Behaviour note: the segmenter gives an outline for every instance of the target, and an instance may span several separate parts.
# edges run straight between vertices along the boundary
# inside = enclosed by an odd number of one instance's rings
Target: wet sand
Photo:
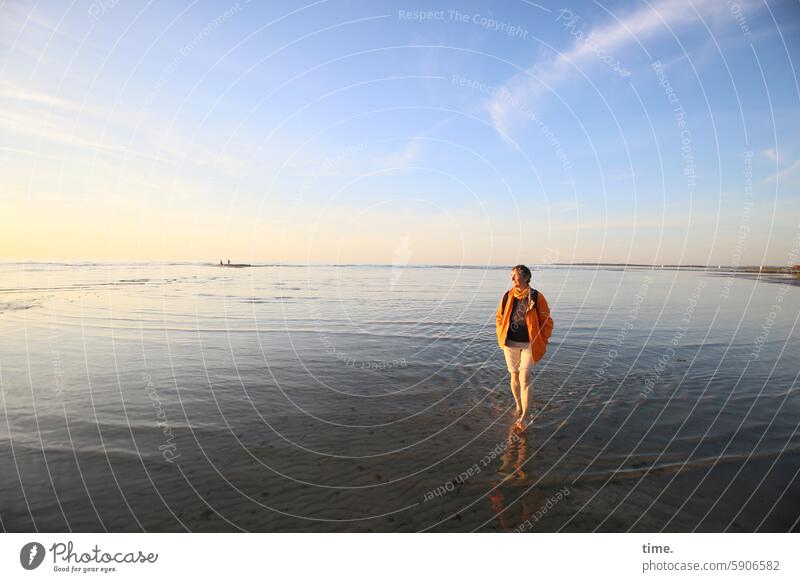
[[[677,441],[663,453],[660,439],[646,437],[633,454],[630,446],[647,432],[649,415],[658,410],[658,403],[643,403],[640,419],[612,438],[611,429],[618,426],[623,413],[618,406],[597,418],[595,405],[567,411],[537,398],[533,425],[521,434],[510,429],[512,418],[506,393],[501,387],[461,406],[449,406],[398,423],[393,415],[353,413],[328,419],[349,426],[368,419],[378,426],[357,431],[294,417],[267,417],[276,434],[268,438],[246,429],[231,432],[177,429],[173,433],[179,456],[170,463],[160,454],[151,434],[138,435],[139,455],[119,450],[73,452],[67,447],[46,446],[47,453],[20,447],[0,459],[5,467],[17,467],[26,491],[7,478],[1,495],[5,531],[689,531],[797,531],[800,508],[800,448],[797,441],[782,454],[719,454],[724,442],[700,455],[688,455],[692,447]],[[119,442],[128,428],[103,425],[97,435]],[[36,500],[29,512],[24,499]]]

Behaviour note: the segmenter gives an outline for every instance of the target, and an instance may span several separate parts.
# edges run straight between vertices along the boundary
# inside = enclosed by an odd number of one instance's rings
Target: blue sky
[[[6,200],[0,248],[7,259],[249,260],[298,262],[503,264],[583,261],[722,264],[799,264],[800,102],[797,74],[800,5],[790,1],[665,0],[648,2],[398,2],[140,3],[106,0],[93,2],[5,3],[0,10],[0,184]]]

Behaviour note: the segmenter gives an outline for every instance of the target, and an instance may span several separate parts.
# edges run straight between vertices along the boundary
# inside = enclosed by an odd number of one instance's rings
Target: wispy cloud
[[[55,96],[43,93],[32,91],[10,86],[0,87],[0,98],[12,99],[16,101],[46,105],[52,107],[56,107],[71,111],[77,111],[81,109],[80,104]]]
[[[72,34],[68,31],[70,27],[64,25],[63,21],[57,21],[47,17],[48,7],[41,4],[25,3],[3,2],[0,21],[0,52],[7,51],[8,55],[7,67],[8,63],[24,63],[27,68],[25,72],[29,74],[36,71],[54,69],[61,74],[63,65],[61,58],[65,54],[70,54],[80,51],[82,55],[90,54],[102,58],[107,55],[107,50],[93,42],[88,36],[81,34]]]
[[[89,102],[82,102],[14,84],[7,83],[0,86],[0,127],[17,138],[28,137],[54,144],[80,148],[91,154],[123,158],[133,157],[162,163],[172,167],[187,163],[202,167],[212,167],[229,176],[238,176],[245,166],[245,161],[228,152],[216,151],[211,147],[183,135],[178,128],[169,128],[169,124],[148,115],[144,118],[130,110],[108,107]],[[133,143],[130,136],[135,136],[137,143]]]
[[[795,160],[795,161],[786,165],[778,171],[770,174],[758,183],[759,186],[772,185],[776,183],[786,185],[787,180],[792,180],[792,184],[794,184],[794,180],[800,173],[800,160]]]
[[[526,118],[521,103],[530,111],[532,103],[549,87],[553,89],[566,80],[576,75],[575,69],[594,65],[608,68],[608,59],[604,60],[600,56],[607,56],[616,62],[625,47],[660,34],[666,34],[680,27],[699,23],[698,12],[705,18],[715,18],[721,13],[729,10],[727,4],[718,0],[663,0],[653,4],[648,4],[620,17],[612,14],[608,23],[585,29],[575,25],[576,15],[556,12],[554,16],[572,33],[573,41],[567,50],[552,58],[541,59],[529,67],[526,74],[518,74],[508,80],[494,98],[486,104],[486,108],[498,133],[504,137],[508,135],[511,127]],[[756,4],[755,0],[741,0],[738,4],[743,11],[752,9]]]
[[[0,111],[0,128],[5,128],[14,137],[26,136],[61,145],[84,148],[94,153],[125,157],[132,156],[175,165],[174,161],[143,151],[138,151],[124,145],[105,142],[95,137],[89,136],[87,131],[59,121],[49,120],[41,116],[11,111]],[[18,154],[25,150],[18,150]]]
[[[392,155],[381,157],[376,160],[376,166],[380,168],[392,168],[406,166],[414,163],[420,155],[424,143],[426,139],[452,120],[458,116],[455,113],[441,119],[429,127],[418,133],[408,140],[407,144],[403,151]],[[392,138],[391,142],[397,140],[397,138]],[[389,140],[379,140],[382,141],[391,141]]]

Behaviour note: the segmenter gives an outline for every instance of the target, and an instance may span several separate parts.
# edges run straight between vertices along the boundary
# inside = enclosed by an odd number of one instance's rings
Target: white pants
[[[510,373],[519,372],[525,377],[534,364],[530,344],[525,344],[525,347],[521,347],[521,344],[514,343],[511,347],[507,345],[503,347],[503,350],[507,366]]]

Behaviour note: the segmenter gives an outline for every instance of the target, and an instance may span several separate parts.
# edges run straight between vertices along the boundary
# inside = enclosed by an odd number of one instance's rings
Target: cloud
[[[402,152],[381,157],[375,160],[375,165],[379,168],[391,169],[395,168],[408,166],[412,164],[419,158],[425,139],[434,134],[442,127],[458,116],[456,114],[452,114],[439,120],[434,124],[411,137],[406,146]],[[378,140],[381,141],[395,141],[399,138],[391,138],[391,140]]]
[[[81,107],[79,103],[72,102],[65,99],[47,94],[22,89],[14,87],[7,86],[5,87],[0,87],[0,98],[6,98],[24,102],[37,103],[72,111],[79,111]]]
[[[85,33],[70,34],[63,18],[56,21],[47,17],[48,8],[40,3],[24,3],[4,2],[2,8],[2,16],[0,22],[0,52],[7,52],[6,70],[9,65],[17,65],[21,71],[31,75],[50,69],[57,71],[59,75],[63,73],[63,57],[79,51],[84,57],[90,54],[101,59],[107,57],[107,49],[95,43]],[[93,24],[93,20],[79,18],[79,13],[75,23]]]
[[[759,186],[770,185],[777,183],[783,183],[796,177],[800,172],[800,160],[796,160],[783,168],[777,172],[771,174],[764,178],[759,184]],[[792,184],[794,184],[794,180],[792,180]]]
[[[111,155],[115,157],[126,157],[131,156],[176,165],[174,161],[143,151],[138,151],[123,145],[103,142],[95,136],[90,136],[85,130],[54,121],[48,121],[42,116],[31,115],[9,111],[0,111],[0,128],[7,128],[11,135],[19,136],[23,135],[62,145],[83,148],[98,154],[102,153]],[[28,150],[18,149],[15,153],[23,153]]]
[[[547,203],[547,212],[551,215],[570,213],[573,213],[586,205],[575,200],[565,199],[558,201]]]
[[[572,44],[555,58],[542,59],[527,68],[527,73],[518,74],[509,79],[485,106],[498,133],[503,137],[508,136],[510,128],[526,118],[525,109],[530,111],[532,102],[549,87],[551,89],[576,74],[575,69],[597,64],[623,74],[624,69],[618,56],[624,47],[652,36],[667,33],[670,29],[699,22],[698,12],[705,18],[714,18],[729,9],[726,3],[716,0],[664,0],[654,4],[648,4],[621,17],[612,14],[612,20],[606,24],[591,28],[584,25],[580,16],[566,9],[556,12],[556,19],[573,38]],[[741,0],[738,4],[744,12],[756,5],[755,0]]]
[[[166,129],[170,125],[153,117],[144,121],[132,111],[74,100],[9,83],[0,85],[0,127],[19,137],[25,136],[59,145],[81,148],[93,154],[109,156],[113,158],[137,158],[162,163],[172,167],[187,163],[200,167],[211,167],[229,176],[239,176],[246,165],[246,161],[230,153],[219,151],[195,140],[190,140],[177,128]],[[132,144],[131,135],[138,139],[138,145]],[[25,151],[18,149],[16,153],[21,154]]]

